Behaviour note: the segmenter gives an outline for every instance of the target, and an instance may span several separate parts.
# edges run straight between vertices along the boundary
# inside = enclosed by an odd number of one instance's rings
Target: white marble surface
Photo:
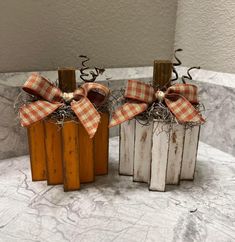
[[[136,242],[149,241],[165,242],[170,241],[189,242],[193,241],[224,242],[230,242],[235,241],[235,157],[220,151],[203,143],[200,143],[195,180],[191,182],[181,182],[181,186],[167,186],[167,192],[149,192],[146,184],[132,182],[132,177],[118,176],[118,137],[110,139],[110,171],[108,176],[97,177],[95,184],[83,185],[81,191],[64,193],[61,186],[47,186],[45,182],[31,182],[28,156],[10,159],[0,162],[0,242],[40,241],[47,242],[79,241],[84,242],[113,241]]]

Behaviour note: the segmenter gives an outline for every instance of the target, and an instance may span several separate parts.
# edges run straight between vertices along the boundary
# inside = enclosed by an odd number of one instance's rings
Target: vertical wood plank
[[[134,152],[135,130],[135,127],[136,123],[135,119],[132,119],[121,124],[120,127],[120,148],[119,167],[119,173],[122,175],[133,175]]]
[[[27,128],[30,159],[31,169],[32,181],[41,181],[46,180],[46,162],[45,141],[45,137],[44,130],[43,121],[38,121]]]
[[[155,121],[154,124],[153,131],[153,135],[152,156],[152,161],[151,166],[150,181],[149,190],[158,191],[165,191],[166,180],[167,164],[168,157],[169,141],[169,132],[166,132],[170,127],[168,123]]]
[[[179,177],[183,180],[193,180],[195,171],[196,161],[198,147],[200,128],[200,126],[193,126],[195,127],[187,128],[185,131],[184,149],[183,154],[182,164],[181,173],[181,177]]]
[[[97,132],[94,138],[95,154],[95,158],[94,156],[95,162],[95,175],[104,175],[108,174],[108,170],[109,150],[109,127],[108,129],[109,121],[109,113],[100,113],[101,117],[101,120],[97,130]]]
[[[76,122],[72,121],[65,121],[63,125],[62,134],[63,150],[63,155],[64,187],[64,191],[71,191],[80,189],[80,185],[79,164],[79,153],[80,151],[78,145],[78,125]]]
[[[180,176],[182,160],[183,150],[184,145],[185,125],[173,124],[170,132],[169,145],[168,162],[166,183],[169,184],[179,184],[180,180]]]
[[[77,131],[78,141],[79,157],[79,166],[80,182],[82,183],[86,183],[94,181],[95,177],[94,170],[94,139],[91,139],[88,134],[84,127],[81,123],[78,123],[78,133]]]
[[[49,119],[45,119],[44,121],[45,135],[46,158],[47,162],[46,161],[47,167],[47,181],[48,185],[52,185],[61,184],[63,183],[63,174],[62,153],[62,147],[61,138],[62,140],[61,128],[56,123],[56,121]]]
[[[149,183],[150,177],[150,169],[152,154],[151,156],[152,144],[152,143],[153,121],[149,126],[144,126],[137,121],[136,122],[135,141],[134,148],[135,146],[134,153],[134,172],[133,179],[134,181],[143,182]]]

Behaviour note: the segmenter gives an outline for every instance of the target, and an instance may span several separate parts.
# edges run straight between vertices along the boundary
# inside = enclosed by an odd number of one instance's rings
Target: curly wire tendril
[[[173,72],[175,75],[175,77],[170,81],[172,82],[176,81],[178,78],[178,74],[176,70],[175,66],[180,66],[182,63],[178,57],[176,56],[177,52],[181,52],[184,50],[180,48],[181,49],[176,49],[174,52],[174,57],[176,61],[176,63],[173,63]]]
[[[80,74],[81,72],[80,78],[85,82],[94,82],[98,76],[103,74],[105,70],[106,69],[102,68],[94,67],[94,70],[92,70],[88,73],[84,72],[86,71],[91,68],[85,64],[87,64],[87,62],[91,59],[85,55],[78,55],[80,56],[78,57],[83,59],[82,64],[82,68],[80,70]],[[90,75],[90,79],[89,77]]]
[[[200,69],[200,66],[196,67],[192,67],[187,70],[187,75],[183,75],[182,77],[182,81],[185,85],[186,83],[185,79],[192,80],[192,75],[191,77],[190,71],[194,70],[195,69]]]

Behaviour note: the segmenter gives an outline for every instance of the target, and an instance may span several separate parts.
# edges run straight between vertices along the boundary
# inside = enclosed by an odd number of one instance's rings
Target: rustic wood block
[[[144,126],[137,121],[136,120],[136,125],[134,149],[134,172],[133,179],[134,181],[143,182],[149,183],[150,177],[151,156],[152,144],[152,142],[153,122],[149,125],[148,126]]]
[[[63,158],[64,178],[64,191],[71,191],[80,189],[79,160],[79,152],[81,152],[81,148],[79,149],[78,141],[79,143],[78,134],[78,125],[76,122],[72,121],[65,121],[63,125],[62,133],[63,151],[62,149],[63,154]]]
[[[45,137],[46,156],[47,172],[47,181],[48,185],[52,185],[61,184],[63,183],[63,174],[62,153],[62,134],[61,129],[63,128],[59,126],[54,120],[50,119],[44,119]]]
[[[119,167],[119,174],[124,175],[133,175],[134,155],[135,132],[135,130],[136,122],[134,118],[121,124],[120,127],[120,148]]]
[[[170,84],[170,82],[169,81],[172,75],[172,70],[173,66],[171,61],[167,60],[156,60],[154,61],[153,76],[153,86],[157,88],[161,88],[165,86],[165,84],[167,88]]]
[[[181,174],[180,179],[185,180],[193,180],[195,171],[196,161],[198,147],[200,128],[200,126],[196,126],[188,128],[185,131],[184,147],[182,163]]]
[[[166,184],[179,184],[180,180],[180,176],[182,159],[184,145],[185,127],[184,125],[174,124],[172,124],[172,128],[170,132],[169,143],[168,161],[167,172]]]
[[[28,139],[30,157],[31,169],[32,181],[41,181],[46,180],[46,162],[45,141],[45,137],[44,130],[43,121],[39,121],[27,127]]]
[[[166,123],[162,122],[158,122],[156,121],[154,122],[153,133],[152,156],[152,160],[150,177],[150,181],[149,190],[158,191],[165,191],[166,180],[167,164],[168,157],[169,143],[169,135],[170,125]]]
[[[108,170],[109,150],[109,127],[108,129],[109,121],[109,113],[100,113],[101,117],[101,120],[94,138],[94,146],[95,154],[94,158],[95,162],[95,175],[104,175],[108,174]]]
[[[64,92],[73,92],[76,88],[76,76],[75,69],[71,68],[61,68],[59,69],[58,70],[59,88]]]
[[[79,165],[80,182],[83,183],[93,182],[95,178],[94,167],[94,139],[91,139],[88,134],[84,127],[81,123],[78,123],[78,134],[77,132],[78,137],[79,161]]]

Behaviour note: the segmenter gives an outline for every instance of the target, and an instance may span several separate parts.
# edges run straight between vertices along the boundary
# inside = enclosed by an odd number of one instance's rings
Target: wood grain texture
[[[94,148],[95,154],[94,158],[95,162],[95,175],[104,175],[108,174],[108,170],[109,150],[109,127],[108,129],[109,122],[109,113],[100,113],[101,117],[101,120],[94,138]]]
[[[161,88],[167,83],[168,83],[171,78],[172,74],[172,62],[167,60],[156,60],[154,61],[153,76],[153,86],[156,87]],[[169,83],[167,86],[168,86],[171,84]]]
[[[38,121],[27,128],[30,158],[31,170],[32,180],[35,181],[41,181],[46,180],[46,162],[45,141],[45,137],[44,130],[43,121]]]
[[[151,156],[152,144],[152,143],[153,121],[150,125],[144,126],[138,122],[136,121],[135,141],[134,148],[135,146],[134,153],[134,170],[133,179],[134,181],[143,182],[149,183],[150,177],[150,170],[152,155]]]
[[[134,151],[135,131],[135,127],[136,123],[135,119],[132,119],[121,124],[120,127],[120,146],[119,165],[119,171],[120,175],[133,175]]]
[[[185,132],[184,148],[182,162],[181,174],[180,178],[183,180],[193,180],[195,171],[196,161],[198,147],[200,128],[200,126],[193,126],[195,127],[187,128]]]
[[[165,132],[170,129],[169,124],[163,122],[159,122],[155,121],[154,124],[153,131],[154,129],[153,135],[152,156],[151,170],[150,177],[150,182],[149,189],[155,191],[165,191],[166,180],[167,164],[168,157],[169,141],[169,132]]]
[[[76,88],[76,82],[75,69],[67,68],[61,68],[59,69],[58,70],[59,88],[64,92],[73,92]]]
[[[63,174],[62,153],[62,127],[56,124],[56,121],[49,119],[45,119],[44,121],[45,137],[46,156],[47,172],[47,181],[48,185],[52,185],[61,184],[63,183]]]
[[[91,139],[88,134],[84,127],[81,123],[77,123],[78,129],[78,134],[77,132],[78,138],[79,160],[79,166],[80,173],[79,171],[80,177],[80,182],[83,183],[93,182],[95,178],[94,167],[94,140],[93,138]]]
[[[179,184],[180,180],[180,176],[182,160],[184,143],[185,127],[184,125],[174,124],[173,124],[170,132],[169,145],[168,161],[167,172],[166,184]]]
[[[80,189],[79,160],[79,152],[82,152],[79,150],[78,139],[78,125],[76,122],[72,121],[65,121],[63,125],[62,133],[63,151],[62,149],[63,155],[63,160],[64,182],[64,191],[69,191],[76,190]]]

